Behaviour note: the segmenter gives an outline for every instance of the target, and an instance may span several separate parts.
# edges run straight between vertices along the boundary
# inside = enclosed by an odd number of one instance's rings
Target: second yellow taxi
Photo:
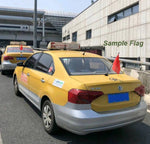
[[[1,74],[5,74],[6,72],[10,70],[14,70],[17,65],[18,62],[23,62],[29,57],[33,54],[33,50],[30,46],[26,46],[26,43],[24,42],[11,42],[10,45],[7,46],[2,56],[1,57],[1,63],[2,67]]]

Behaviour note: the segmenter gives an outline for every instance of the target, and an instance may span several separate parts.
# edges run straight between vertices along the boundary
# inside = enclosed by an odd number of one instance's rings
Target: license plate
[[[108,102],[111,103],[121,102],[125,101],[129,101],[129,93],[121,93],[117,94],[108,94]]]
[[[18,57],[15,59],[20,60],[26,60],[26,57]]]

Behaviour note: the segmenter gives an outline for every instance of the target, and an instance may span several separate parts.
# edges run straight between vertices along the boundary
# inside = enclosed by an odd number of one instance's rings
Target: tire
[[[4,75],[6,75],[6,70],[1,70],[1,74]]]
[[[58,127],[56,123],[53,109],[50,101],[48,100],[47,100],[43,103],[42,108],[42,120],[44,127],[45,131],[49,134],[55,134],[57,132],[58,128]]]
[[[18,87],[18,82],[16,77],[15,75],[14,84],[14,89],[16,96],[21,96],[21,94]]]

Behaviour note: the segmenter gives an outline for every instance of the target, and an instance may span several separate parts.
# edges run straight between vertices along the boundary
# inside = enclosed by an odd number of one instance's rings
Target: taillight
[[[144,96],[145,92],[145,87],[142,85],[140,86],[136,88],[135,87],[135,92],[140,96]]]
[[[51,42],[51,47],[54,48],[55,48],[55,42]]]
[[[99,97],[103,95],[104,93],[100,91],[93,91],[83,90],[75,89],[71,89],[68,93],[68,101],[72,103],[79,104],[89,104],[94,100]]]
[[[2,59],[7,60],[12,60],[14,58],[11,56],[4,56],[4,58]]]

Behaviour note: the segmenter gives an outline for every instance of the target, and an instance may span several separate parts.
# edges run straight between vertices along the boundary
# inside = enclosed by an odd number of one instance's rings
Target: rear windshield
[[[82,57],[72,58],[68,57],[70,58],[60,58],[65,68],[69,75],[92,75],[109,74],[116,74],[112,69],[112,63],[107,60],[103,58],[94,58],[90,57],[90,58],[88,57],[84,58]]]
[[[8,47],[7,49],[7,53],[11,53],[20,52],[29,53],[33,53],[33,52],[32,48],[23,47],[22,51],[21,49],[20,51],[20,47]]]

